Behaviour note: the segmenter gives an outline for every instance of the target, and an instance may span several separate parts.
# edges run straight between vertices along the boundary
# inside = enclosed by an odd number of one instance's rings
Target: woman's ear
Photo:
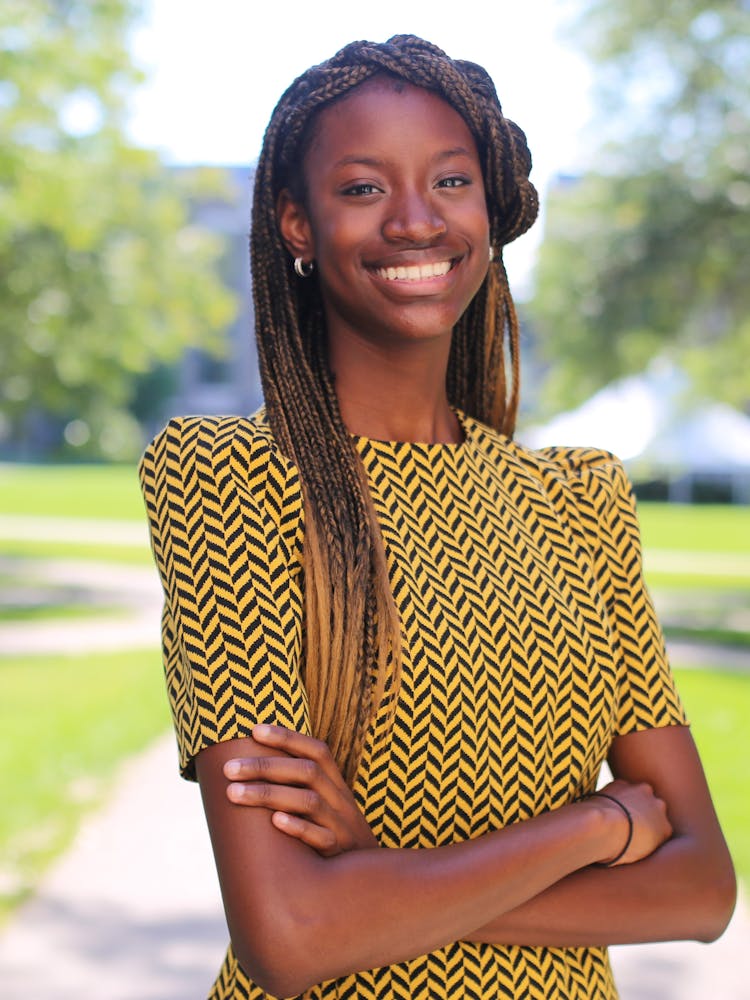
[[[315,255],[311,228],[307,213],[303,205],[294,199],[288,189],[284,188],[280,193],[277,200],[276,211],[277,219],[282,239],[288,251],[294,258],[301,257],[307,261],[312,260]]]

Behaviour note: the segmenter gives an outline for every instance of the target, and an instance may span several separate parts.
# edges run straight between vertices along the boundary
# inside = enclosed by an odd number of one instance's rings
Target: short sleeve
[[[196,418],[173,419],[147,449],[138,468],[148,515],[153,552],[164,590],[162,644],[167,685],[183,776],[195,780],[194,757],[207,745],[250,735],[255,723],[266,722],[305,732],[309,731],[308,705],[300,673],[302,649],[302,500],[297,470],[280,454],[267,427],[247,418]]]
[[[578,520],[589,540],[594,572],[606,609],[618,680],[614,735],[624,735],[638,730],[688,724],[668,660],[664,639],[643,574],[641,540],[633,489],[620,460],[608,453],[591,449],[545,449],[546,456],[563,466],[568,485],[572,490]]]

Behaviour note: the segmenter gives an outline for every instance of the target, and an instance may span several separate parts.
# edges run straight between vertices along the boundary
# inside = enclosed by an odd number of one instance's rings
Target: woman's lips
[[[448,273],[455,264],[455,258],[443,261],[413,265],[403,265],[373,268],[374,272],[381,278],[388,281],[421,281],[436,277],[440,277]]]

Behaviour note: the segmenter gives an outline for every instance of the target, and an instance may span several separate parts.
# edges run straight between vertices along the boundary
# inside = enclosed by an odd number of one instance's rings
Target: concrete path
[[[117,613],[57,620],[22,620],[0,624],[0,656],[88,653],[153,647],[158,644],[162,594],[155,568],[145,566],[116,565],[91,561],[57,559],[47,560],[0,556],[0,575],[13,583],[0,586],[0,602],[5,592],[14,603],[70,603],[93,609],[99,606],[118,609]]]
[[[204,1000],[222,959],[227,937],[208,836],[197,787],[177,778],[176,752],[171,734],[123,767],[108,806],[84,823],[71,850],[49,871],[34,899],[22,908],[0,936],[0,996],[5,1000]]]
[[[9,1000],[204,1000],[223,956],[227,937],[198,788],[177,778],[175,751],[171,734],[125,766],[106,808],[85,823],[74,845],[45,878],[36,897],[20,911],[0,938],[0,997]],[[745,961],[750,944],[750,919],[743,905],[723,939],[711,946],[687,943],[615,948],[612,955],[623,1000],[750,1000]]]
[[[67,517],[47,517],[0,514],[0,539],[73,543],[129,547],[138,546],[149,547],[149,535],[145,515],[142,520],[95,519]]]
[[[121,611],[116,616],[103,614],[95,617],[64,620],[34,620],[32,628],[27,621],[0,623],[0,656],[68,654],[152,647],[158,643],[162,593],[154,567],[59,559],[26,559],[0,555],[0,576],[14,582],[0,586],[0,604],[6,592],[15,603],[25,593],[29,603],[38,603],[55,598],[62,603],[80,603],[83,607],[116,606]],[[750,671],[750,650],[671,638],[669,644],[670,658],[675,666],[707,666],[730,671]],[[4,529],[10,531],[9,522],[37,520],[0,518],[0,538]],[[83,533],[79,525],[70,531]],[[666,616],[656,602],[661,618]],[[52,533],[56,522],[47,525]]]

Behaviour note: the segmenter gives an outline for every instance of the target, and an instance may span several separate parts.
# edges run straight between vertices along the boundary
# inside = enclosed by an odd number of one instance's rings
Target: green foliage
[[[530,310],[540,330],[541,350],[551,370],[543,397],[551,410],[576,403],[615,377],[639,371],[656,354],[669,355],[692,375],[698,390],[739,406],[750,402],[745,360],[750,354],[750,291],[743,264],[750,256],[750,74],[750,6],[729,0],[716,4],[693,0],[670,5],[654,17],[654,7],[638,0],[615,4],[606,0],[588,0],[575,26],[575,35],[597,64],[600,147],[591,172],[558,187],[548,199],[547,236],[540,255],[535,297]]]
[[[0,333],[0,436],[21,440],[34,414],[53,415],[66,430],[65,440],[81,454],[98,454],[110,459],[134,456],[140,444],[140,433],[129,408],[138,379],[163,362],[174,361],[190,343],[218,350],[219,333],[234,314],[234,302],[214,272],[220,243],[188,222],[185,205],[196,184],[222,193],[215,176],[168,173],[153,153],[131,147],[121,128],[126,96],[139,80],[125,49],[126,32],[136,11],[128,0],[92,4],[82,0],[7,0],[0,10],[0,125],[4,138],[0,156]]]

